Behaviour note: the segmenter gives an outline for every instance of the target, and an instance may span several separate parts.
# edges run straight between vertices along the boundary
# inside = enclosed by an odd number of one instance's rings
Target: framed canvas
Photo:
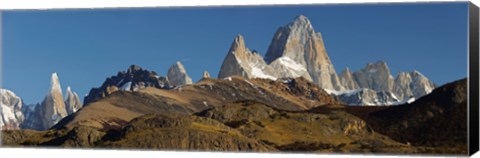
[[[162,7],[28,10],[1,10],[1,55],[0,123],[2,147],[21,148],[46,148],[229,152],[326,154],[367,154],[457,156],[469,156],[478,151],[479,135],[479,64],[478,7],[469,1],[452,2],[272,5],[193,7]]]

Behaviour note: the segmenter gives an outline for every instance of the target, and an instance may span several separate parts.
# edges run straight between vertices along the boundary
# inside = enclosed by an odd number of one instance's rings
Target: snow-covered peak
[[[51,88],[50,86],[51,93],[58,93],[62,94],[62,91],[58,75],[55,71],[53,74],[52,72],[51,79]]]
[[[386,62],[384,61],[379,61],[372,63],[368,63],[364,69],[368,72],[371,73],[376,73],[378,71],[386,71],[390,72],[389,68]]]
[[[230,48],[225,58],[218,74],[218,78],[225,78],[231,76],[240,76],[246,78],[270,78],[268,79],[276,78],[272,68],[266,64],[261,55],[257,53],[252,53],[245,45],[243,36],[237,35],[232,43]]]
[[[16,97],[16,94],[13,92],[7,89],[0,89],[0,93],[1,95],[0,97],[2,97],[2,100],[6,98],[9,98],[13,96]]]
[[[71,92],[71,87],[69,86],[67,86],[66,96],[67,98],[70,94],[71,96],[72,90]]]
[[[22,112],[23,104],[22,99],[19,97],[13,92],[9,90],[5,89],[0,89],[0,129],[15,129],[19,128],[24,119],[24,116]]]

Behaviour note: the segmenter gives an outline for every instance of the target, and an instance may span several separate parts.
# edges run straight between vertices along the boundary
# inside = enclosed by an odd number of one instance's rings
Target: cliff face
[[[275,34],[270,45],[265,57],[266,63],[273,63],[277,60],[281,60],[287,58],[294,62],[295,64],[302,65],[308,73],[308,75],[301,73],[304,78],[311,80],[322,88],[334,90],[343,90],[343,88],[327,53],[323,41],[321,34],[316,32],[315,31],[310,22],[305,16],[301,15],[296,17],[294,21],[285,26],[279,28]]]

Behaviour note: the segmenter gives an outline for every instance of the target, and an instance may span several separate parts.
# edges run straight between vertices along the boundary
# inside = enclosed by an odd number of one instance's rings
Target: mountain
[[[404,98],[408,97],[419,98],[425,95],[430,93],[436,87],[433,82],[429,80],[429,79],[419,72],[418,71],[414,71],[409,73],[402,72],[398,74],[397,78],[395,78],[395,83],[393,88],[393,92],[395,92],[399,98]]]
[[[336,90],[344,90],[332,64],[328,56],[324,46],[323,40],[320,34],[315,32],[310,22],[306,17],[301,15],[295,18],[294,21],[285,26],[279,28],[275,34],[264,58],[254,51],[250,51],[245,45],[244,38],[240,35],[237,36],[231,46],[231,47],[224,60],[218,76],[219,78],[223,78],[233,76],[241,76],[245,78],[264,78],[274,80],[278,78],[293,78],[302,77],[317,84],[322,88]]]
[[[241,76],[245,78],[264,78],[274,80],[282,78],[294,78],[301,77],[316,84],[325,90],[338,95],[344,94],[341,98],[343,102],[349,105],[356,105],[364,103],[370,105],[392,105],[404,103],[421,97],[431,92],[436,87],[430,80],[417,71],[406,74],[402,72],[395,79],[391,74],[389,67],[385,61],[379,61],[372,63],[368,63],[363,69],[353,72],[346,68],[338,77],[326,51],[321,34],[315,31],[308,18],[302,15],[300,15],[287,25],[279,28],[276,32],[267,51],[264,58],[254,51],[250,51],[245,45],[244,38],[240,35],[236,36],[224,60],[218,76],[220,78],[224,78],[232,76]],[[352,90],[359,93],[351,95]]]
[[[192,84],[192,80],[188,75],[183,65],[180,61],[177,61],[176,64],[172,65],[169,69],[167,75],[167,79],[172,86],[179,86],[187,84]]]
[[[41,127],[42,129],[46,129],[52,126],[62,119],[68,115],[63,98],[63,95],[59,79],[57,73],[53,73],[51,79],[51,86],[50,91],[42,102],[38,109],[35,109],[36,111],[39,110],[43,113],[42,117],[40,117]]]
[[[350,107],[350,112],[362,118],[376,131],[386,135],[397,141],[417,146],[424,146],[441,147],[446,149],[438,152],[447,153],[461,153],[465,154],[468,150],[467,131],[467,79],[463,79],[446,84],[437,88],[430,93],[409,104],[381,108],[375,107],[366,107],[362,108],[356,107]]]
[[[261,79],[248,79],[236,76],[222,79],[207,78],[193,84],[169,89],[148,87],[134,91],[116,91],[84,107],[80,110],[64,118],[49,131],[15,130],[4,130],[1,136],[5,146],[29,146],[80,147],[180,150],[225,151],[311,152],[344,152],[367,153],[373,152],[392,153],[444,153],[455,154],[468,152],[466,145],[466,79],[437,88],[429,94],[411,103],[397,106],[346,106],[314,83],[302,78],[282,78],[277,80]]]
[[[23,107],[24,107],[22,99],[16,95],[16,94],[9,90],[5,89],[0,89],[0,98],[1,96],[0,103],[0,129],[18,129],[25,118],[22,112]]]
[[[343,106],[320,88],[313,83],[302,78],[294,79],[284,79],[276,81],[265,79],[255,79],[249,80],[238,77],[223,79],[206,79],[191,85],[186,85],[176,89],[162,89],[150,87],[136,91],[117,91],[106,97],[92,103],[64,119],[49,131],[14,130],[4,131],[2,137],[2,142],[7,146],[23,145],[77,147],[124,148],[175,150],[236,151],[266,151],[270,152],[281,151],[311,151],[324,152],[340,150],[354,152],[393,151],[399,149],[415,153],[416,149],[394,141],[373,131],[360,119],[342,110]],[[371,146],[376,145],[375,151]],[[312,111],[311,108],[320,108]]]
[[[362,69],[352,73],[347,67],[340,75],[340,80],[342,84],[347,90],[339,91],[328,90],[330,94],[333,94],[337,96],[345,103],[349,105],[359,105],[363,104],[368,105],[396,105],[406,103],[419,98],[430,93],[435,87],[432,81],[417,71],[407,72],[400,72],[394,79],[386,62],[382,61],[378,61],[373,63],[369,63]]]
[[[48,129],[59,122],[62,119],[74,113],[79,110],[82,106],[81,102],[77,94],[68,87],[67,88],[67,92],[63,98],[62,90],[59,79],[57,73],[53,73],[51,77],[51,83],[49,92],[41,103],[23,106],[22,112],[25,117],[24,121],[21,123],[20,128],[25,129],[44,130]]]
[[[368,88],[377,91],[386,91],[391,92],[393,88],[394,83],[394,79],[391,74],[390,70],[387,65],[386,62],[382,61],[377,61],[379,62],[372,63],[368,63],[365,68],[362,69],[353,73],[355,80],[361,89],[362,88]]]
[[[278,109],[297,111],[325,105],[337,105],[341,103],[336,98],[331,96],[314,84],[301,78],[275,81],[264,79],[246,79],[239,77],[229,77],[225,79],[204,79],[194,84],[171,89],[166,89],[149,87],[135,91],[116,91],[84,107],[79,111],[69,116],[56,125],[55,128],[74,127],[79,125],[92,127],[102,129],[120,126],[134,118],[143,115],[153,113],[171,113],[190,114],[214,107],[238,101],[247,100],[255,100]]]
[[[289,65],[301,65],[302,68],[305,68],[308,73],[307,79],[312,79],[314,83],[318,84],[321,88],[335,90],[342,90],[343,88],[332,64],[329,58],[325,48],[321,34],[316,32],[315,31],[307,17],[300,15],[295,18],[294,21],[278,29],[275,34],[265,56],[265,61],[270,64],[276,62],[276,60],[281,60],[288,61],[285,63],[293,63]],[[299,70],[299,74],[306,75],[301,68]]]
[[[72,91],[70,86],[68,86],[65,98],[65,104],[67,111],[67,112],[69,115],[73,113],[74,113],[79,110],[82,106],[81,102],[77,93]]]
[[[67,108],[66,108],[59,79],[57,73],[53,73],[51,76],[51,83],[49,92],[41,103],[36,105],[32,108],[27,108],[23,110],[26,116],[25,120],[26,121],[22,123],[21,127],[30,129],[43,130],[47,129],[51,127],[60,121],[64,117],[68,116]]]
[[[273,69],[265,63],[262,56],[256,52],[252,52],[246,47],[243,36],[237,35],[231,45],[230,49],[227,54],[219,71],[218,78],[224,78],[232,76],[241,76],[245,78],[265,78],[275,80],[277,75],[275,74]]]
[[[360,88],[359,87],[359,86],[355,80],[353,74],[348,67],[339,75],[341,83],[345,88],[351,90]]]
[[[152,71],[145,70],[140,67],[136,65],[131,65],[126,72],[124,71],[118,72],[117,76],[111,76],[105,80],[101,87],[91,89],[88,95],[84,99],[84,105],[88,105],[90,103],[105,97],[116,91],[122,90],[125,91],[137,91],[144,88],[148,87],[165,88],[173,88],[166,78],[161,76],[158,76],[156,72]]]

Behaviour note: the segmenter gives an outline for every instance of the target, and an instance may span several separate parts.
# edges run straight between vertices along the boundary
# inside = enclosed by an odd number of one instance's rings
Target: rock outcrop
[[[210,73],[208,71],[204,71],[202,75],[202,79],[205,79],[210,78]]]
[[[176,64],[172,65],[169,69],[167,74],[167,78],[169,82],[172,86],[179,86],[187,84],[192,84],[192,80],[187,73],[183,65],[180,61],[177,61]]]

